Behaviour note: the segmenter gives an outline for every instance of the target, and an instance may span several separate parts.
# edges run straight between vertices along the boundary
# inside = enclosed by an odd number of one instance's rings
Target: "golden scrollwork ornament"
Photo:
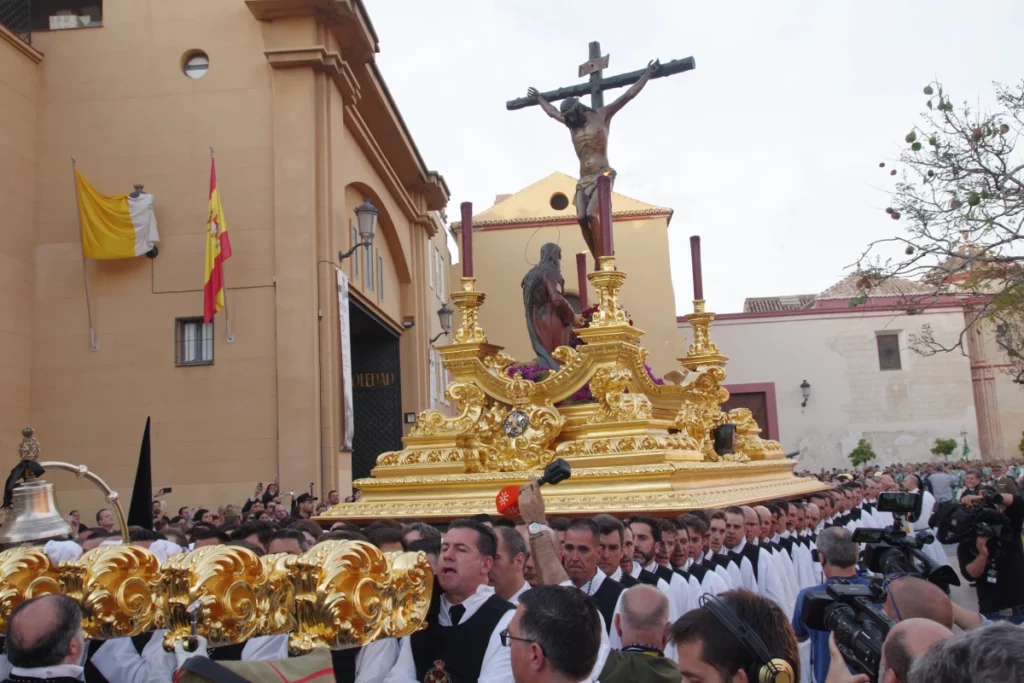
[[[392,580],[385,612],[383,635],[396,638],[407,636],[425,627],[427,611],[430,605],[433,589],[433,576],[425,554],[421,552],[386,553],[391,566]]]
[[[82,628],[87,639],[107,639],[133,636],[148,631],[162,618],[163,593],[162,576],[159,559],[145,548],[129,545],[98,546],[76,560],[65,564],[61,573],[65,592],[79,603],[83,614]]]
[[[8,620],[12,611],[23,602],[32,598],[61,592],[60,573],[57,567],[52,565],[49,559],[41,547],[31,546],[20,546],[3,551],[0,555],[0,633],[6,632]]]

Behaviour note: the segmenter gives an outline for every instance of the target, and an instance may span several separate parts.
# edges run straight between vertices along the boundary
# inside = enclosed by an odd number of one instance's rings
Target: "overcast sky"
[[[924,109],[923,87],[934,77],[943,82],[955,101],[992,102],[992,81],[1015,82],[1021,78],[1020,35],[1024,27],[1024,3],[1019,0],[840,1],[722,2],[588,0],[365,0],[380,41],[379,65],[428,166],[442,173],[451,189],[450,218],[462,201],[473,201],[477,213],[491,205],[496,194],[514,192],[557,170],[577,177],[578,165],[566,130],[534,108],[509,113],[503,104],[534,86],[543,91],[576,83],[591,40],[599,40],[611,63],[606,75],[636,70],[657,56],[662,62],[693,55],[697,70],[653,81],[614,119],[608,158],[618,172],[616,191],[676,211],[669,230],[677,312],[688,312],[692,295],[687,237],[699,233],[703,238],[705,293],[711,311],[739,312],[745,297],[819,292],[839,280],[867,243],[902,228],[883,213],[889,177],[877,164],[897,156],[903,137]],[[623,91],[608,92],[607,102]]]

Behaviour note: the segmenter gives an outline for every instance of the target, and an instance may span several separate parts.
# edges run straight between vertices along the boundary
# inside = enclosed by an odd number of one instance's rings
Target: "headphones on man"
[[[756,677],[752,678],[751,683],[798,683],[792,664],[784,659],[771,657],[766,646],[757,633],[738,617],[724,600],[716,596],[705,594],[701,599],[701,603],[747,650],[760,663]],[[748,677],[754,672],[748,670]]]

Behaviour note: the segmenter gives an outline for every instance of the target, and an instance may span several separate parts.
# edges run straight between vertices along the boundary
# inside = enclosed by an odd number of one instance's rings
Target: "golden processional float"
[[[54,562],[39,543],[71,533],[55,504],[53,485],[38,478],[46,469],[66,470],[99,486],[119,521],[122,539],[130,538],[127,522],[117,494],[86,467],[60,462],[38,462],[39,444],[28,427],[19,450],[22,472],[11,476],[24,482],[13,488],[0,537],[0,581],[0,634],[6,633],[10,613],[26,599],[59,592],[75,599],[82,611],[85,638],[102,640],[130,636],[164,628],[163,647],[171,652],[179,642],[188,650],[196,635],[204,637],[210,647],[238,644],[256,636],[288,635],[289,651],[299,656],[319,647],[338,649],[364,645],[379,638],[407,636],[423,627],[433,588],[433,576],[423,552],[383,553],[371,544],[355,541],[324,541],[300,555],[276,554],[260,557],[244,547],[210,546],[169,557],[163,565],[152,551],[131,544],[101,545],[73,560]]]
[[[597,270],[586,275],[598,294],[596,310],[587,326],[573,330],[582,343],[576,348],[561,346],[552,353],[562,366],[537,383],[523,377],[515,360],[489,341],[477,318],[486,294],[477,290],[472,268],[472,206],[462,204],[463,273],[460,290],[450,296],[460,315],[452,344],[438,348],[444,366],[453,376],[445,395],[459,407],[454,417],[433,409],[420,412],[402,450],[380,454],[370,477],[353,482],[362,495],[357,502],[332,506],[317,521],[420,518],[446,520],[495,511],[495,493],[507,485],[525,482],[558,457],[572,465],[572,478],[545,491],[546,510],[554,515],[585,516],[601,513],[672,513],[801,496],[823,488],[816,480],[797,477],[779,442],[760,438],[761,430],[748,409],[720,410],[730,395],[723,386],[728,358],[720,353],[709,332],[715,314],[706,311],[702,293],[698,238],[691,238],[695,289],[694,312],[686,317],[693,332],[687,355],[680,360],[683,378],[679,385],[658,384],[647,371],[641,331],[632,325],[619,303],[619,293],[628,278],[608,252],[598,258]],[[609,178],[598,181],[603,245],[612,252]],[[727,423],[736,426],[733,453],[721,455],[714,448],[714,431]],[[567,400],[587,385],[593,400],[574,402]]]

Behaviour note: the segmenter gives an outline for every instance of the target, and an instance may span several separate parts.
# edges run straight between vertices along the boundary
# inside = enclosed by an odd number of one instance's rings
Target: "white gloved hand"
[[[197,656],[202,657],[208,657],[207,646],[207,640],[201,636],[196,636],[198,640],[198,645],[195,652],[187,652],[184,648],[184,642],[179,642],[175,644],[175,655],[177,662],[177,670],[181,668],[187,660]]]
[[[43,549],[52,565],[59,565],[61,562],[77,560],[83,553],[82,547],[76,541],[64,541],[50,540],[45,545]]]
[[[168,558],[174,555],[180,554],[184,552],[182,548],[173,542],[166,540],[156,540],[151,543],[149,549],[158,559],[161,565],[165,564]]]

